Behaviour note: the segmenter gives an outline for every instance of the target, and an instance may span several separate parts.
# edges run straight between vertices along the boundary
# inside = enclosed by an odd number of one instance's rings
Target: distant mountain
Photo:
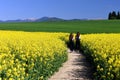
[[[89,20],[85,18],[86,19],[70,19],[70,21],[78,21],[85,20]]]
[[[54,17],[42,17],[42,18],[35,20],[39,22],[46,21],[61,21],[65,20],[60,18]]]
[[[16,19],[18,20],[7,20],[2,22],[22,22],[22,20],[20,19]]]
[[[3,21],[6,22],[34,22],[38,19],[34,19],[31,18],[27,19],[23,19],[11,20]]]
[[[41,18],[34,18],[22,19],[12,20],[8,20],[4,21],[0,20],[0,22],[41,22],[54,21],[73,21],[84,20],[88,20],[86,19],[73,19],[67,20],[55,17],[43,17]]]
[[[0,22],[3,22],[1,19]]]
[[[0,20],[0,22],[39,22],[52,21],[61,21],[65,20],[60,18],[54,17],[44,17],[40,18],[37,19],[35,18],[22,19],[12,20],[8,20],[4,21]]]

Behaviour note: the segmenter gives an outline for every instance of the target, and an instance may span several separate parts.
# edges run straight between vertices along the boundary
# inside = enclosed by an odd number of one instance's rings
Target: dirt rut
[[[90,63],[87,62],[89,61],[87,61],[85,56],[77,51],[74,51],[70,53],[68,50],[69,54],[68,52],[68,59],[59,70],[58,72],[57,72],[47,80],[92,80],[92,70],[91,72],[92,69]]]

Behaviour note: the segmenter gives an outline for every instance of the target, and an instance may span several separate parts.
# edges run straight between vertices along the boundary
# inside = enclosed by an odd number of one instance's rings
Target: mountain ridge
[[[88,20],[86,19],[69,19],[69,20],[56,17],[48,17],[44,16],[46,17],[36,18],[32,18],[20,19],[12,20],[8,20],[4,21],[0,20],[0,22],[41,22],[54,21],[68,21],[75,20],[73,21],[78,20]]]
[[[0,22],[39,22],[52,21],[64,21],[65,19],[54,17],[42,17],[40,18],[32,18],[20,19],[12,20],[8,20],[4,21],[0,20]]]

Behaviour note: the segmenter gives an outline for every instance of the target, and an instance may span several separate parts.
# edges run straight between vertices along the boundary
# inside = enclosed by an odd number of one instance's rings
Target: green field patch
[[[51,22],[53,21],[49,22],[28,22],[12,23],[0,23],[0,30],[10,30],[21,31],[36,32],[73,32],[77,33],[75,32],[88,33],[119,33],[120,31],[120,24],[119,26],[120,21],[118,20],[87,20],[83,21],[58,21],[54,22],[56,21]]]

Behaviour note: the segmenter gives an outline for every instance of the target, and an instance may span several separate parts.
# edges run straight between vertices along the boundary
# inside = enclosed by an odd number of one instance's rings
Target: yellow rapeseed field
[[[67,34],[59,33],[38,32],[31,32],[13,31],[0,31],[0,80],[44,80],[42,79],[46,80],[49,76],[53,74],[54,70],[55,71],[60,67],[63,62],[67,60],[67,49],[65,43],[65,41],[63,41],[65,38]]]
[[[85,55],[90,55],[93,59],[94,64],[96,67],[96,73],[94,73],[96,80],[100,79],[101,80],[120,80],[120,34],[89,34],[85,35],[82,35],[81,43],[82,47],[82,49],[85,51],[83,52],[87,54]]]
[[[61,64],[67,60],[67,48],[65,43],[68,42],[68,33],[58,33],[38,32],[33,32],[13,31],[0,31],[0,80],[47,80],[61,65]],[[89,34],[81,35],[81,48],[86,56],[93,60],[94,65],[96,69],[95,70],[94,76],[96,80],[119,80],[120,78],[120,34],[114,34],[110,33],[112,34]]]

